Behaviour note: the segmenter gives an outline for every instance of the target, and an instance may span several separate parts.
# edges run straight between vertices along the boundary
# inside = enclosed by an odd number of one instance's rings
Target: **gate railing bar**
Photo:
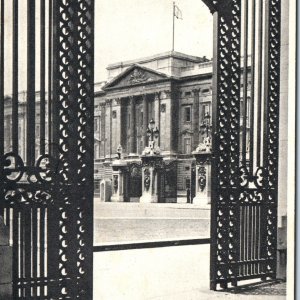
[[[198,239],[193,239],[164,241],[144,242],[138,243],[118,244],[104,245],[94,246],[93,248],[93,252],[115,251],[122,250],[144,249],[149,248],[158,248],[163,247],[178,246],[197,245],[206,244],[210,244],[211,241],[210,238],[202,238]]]
[[[24,215],[24,253],[24,261],[25,259],[24,270],[26,282],[30,277],[31,279],[31,243],[32,239],[31,224],[31,209],[29,205],[28,205],[26,206],[25,206],[21,213],[22,214]],[[31,291],[29,286],[25,286],[25,298],[30,299],[31,295]]]
[[[13,40],[12,55],[13,59],[12,64],[12,74],[13,78],[12,83],[12,149],[14,153],[18,153],[18,97],[18,43],[18,7],[18,0],[13,0]]]
[[[16,245],[18,245],[20,237],[19,234],[19,209],[16,207],[14,207],[13,212],[13,246],[14,244],[13,251],[12,269],[13,271],[13,281],[16,282],[18,281],[19,275],[19,265],[18,267],[19,260],[18,253],[19,247],[16,247]],[[13,299],[17,299],[18,293],[17,294],[17,289],[13,288]]]
[[[219,44],[218,34],[219,22],[219,12],[214,12],[213,17],[213,58],[213,67],[212,90],[212,150],[211,173],[211,186],[214,187],[211,192],[211,216],[210,235],[211,239],[210,256],[210,289],[215,289],[215,283],[216,263],[217,259],[215,251],[211,245],[217,245],[216,223],[217,217],[217,208],[218,192],[216,187],[218,187],[218,179],[217,177],[218,173],[217,168],[218,164],[216,156],[216,152],[219,148],[219,139],[217,135],[217,122],[219,121],[218,100],[218,84],[220,75],[218,74]]]
[[[269,50],[270,52],[269,45],[269,0],[265,0],[265,9],[264,30],[265,34],[264,39],[265,43],[264,44],[264,95],[264,104],[263,131],[263,161],[266,166],[268,165],[268,149],[267,144],[268,146],[269,133],[268,126],[269,120],[268,116],[269,108],[268,110],[269,102],[269,85],[271,85],[270,79],[269,76]]]
[[[40,154],[45,154],[45,100],[45,0],[40,0]]]
[[[252,24],[251,41],[252,45],[251,56],[251,95],[250,100],[251,98],[250,111],[250,139],[249,160],[249,173],[252,174],[253,172],[253,162],[254,154],[253,156],[254,146],[254,112],[255,90],[255,61],[256,53],[255,49],[256,45],[255,33],[256,27],[256,0],[252,0],[252,18],[251,16]]]
[[[45,244],[45,218],[46,216],[44,207],[41,207],[40,210],[40,216],[39,220],[40,224],[39,223],[40,233],[40,256],[39,262],[40,268],[40,272],[39,276],[42,277],[46,277],[46,275],[44,271],[45,269],[45,252],[43,244],[44,246]],[[44,293],[43,289],[41,292],[42,296]]]
[[[0,20],[0,68],[0,125],[1,123],[0,130],[0,155],[2,156],[4,153],[4,0],[0,0],[0,7],[1,11]],[[2,205],[0,205],[0,214],[2,214],[2,208],[1,210]],[[2,199],[1,202],[2,204]]]
[[[242,135],[242,163],[244,167],[246,164],[246,149],[247,127],[247,92],[248,74],[247,76],[248,70],[248,18],[248,1],[244,1],[244,52],[244,56],[243,61],[244,59],[243,68],[243,120],[242,124],[243,128]]]
[[[52,0],[49,0],[49,4],[48,29],[48,153],[52,155],[52,96],[53,98],[52,91],[52,46],[53,48],[52,41]]]
[[[27,0],[27,146],[26,144],[27,151],[27,155],[26,159],[28,166],[33,166],[35,158],[35,1]]]
[[[31,248],[32,256],[32,267],[31,265],[32,271],[32,278],[37,278],[37,267],[38,269],[37,260],[38,250],[37,243],[38,239],[37,230],[37,207],[35,206],[31,208],[31,216],[32,220],[31,224],[32,238],[32,250]],[[32,290],[31,296],[35,297],[37,296],[37,288],[36,279],[35,281]]]
[[[256,153],[257,158],[256,163],[258,167],[261,165],[261,146],[260,148],[261,142],[261,121],[262,93],[262,33],[262,21],[263,17],[262,13],[263,9],[263,0],[259,0],[258,19],[258,38],[257,42],[258,56],[258,61],[257,66],[258,64],[257,85],[257,93],[258,91],[257,100],[257,140],[256,148],[257,155]]]

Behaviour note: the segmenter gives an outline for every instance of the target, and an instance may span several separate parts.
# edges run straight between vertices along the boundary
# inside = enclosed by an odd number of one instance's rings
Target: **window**
[[[191,186],[191,182],[190,178],[187,177],[185,181],[186,190],[188,187],[190,190]]]
[[[202,104],[201,118],[201,122],[203,122],[205,119],[205,115],[208,114],[209,114],[210,118],[211,117],[210,110],[210,104],[208,103],[204,104]]]
[[[161,111],[163,114],[166,110],[166,104],[161,104]]]
[[[143,126],[143,112],[140,112],[140,126]]]
[[[188,106],[184,108],[184,121],[187,122],[191,122],[191,108],[192,107]]]
[[[94,118],[94,131],[98,131],[98,119],[96,118]]]
[[[114,120],[117,116],[117,112],[114,110],[112,113],[112,117]]]
[[[185,96],[188,97],[192,96],[191,95],[191,93],[192,92],[189,91],[185,92]]]
[[[191,154],[191,138],[184,138],[183,143],[184,141],[184,154]]]
[[[99,180],[95,180],[94,183],[94,194],[99,194],[100,192],[100,181]]]
[[[40,136],[40,126],[38,125],[36,125],[36,137],[39,138]]]
[[[100,145],[96,144],[94,146],[94,157],[96,160],[99,156],[99,146]]]

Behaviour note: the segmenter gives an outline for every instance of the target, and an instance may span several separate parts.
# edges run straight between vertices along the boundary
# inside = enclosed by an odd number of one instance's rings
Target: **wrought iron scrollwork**
[[[146,191],[149,191],[151,179],[150,178],[150,173],[149,169],[145,169],[144,172],[144,186]]]
[[[267,182],[267,172],[265,168],[263,167],[261,167],[257,168],[254,175],[251,175],[248,168],[244,166],[243,166],[239,168],[240,174],[240,186],[243,187],[248,187],[250,183],[253,183],[256,188],[259,188],[264,186]]]
[[[205,189],[206,185],[206,168],[202,166],[198,168],[198,184],[201,191],[203,191]]]

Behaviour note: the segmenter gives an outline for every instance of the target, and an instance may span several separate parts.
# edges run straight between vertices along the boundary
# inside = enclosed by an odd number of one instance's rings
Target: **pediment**
[[[154,70],[137,65],[133,65],[124,71],[103,87],[104,90],[108,88],[114,88],[129,87],[135,85],[143,84],[157,81],[168,78],[168,76],[162,73],[155,71]]]

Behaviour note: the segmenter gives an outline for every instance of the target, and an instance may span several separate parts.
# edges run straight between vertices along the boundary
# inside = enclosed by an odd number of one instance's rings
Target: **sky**
[[[95,82],[104,81],[108,78],[106,68],[109,64],[153,55],[164,52],[171,51],[172,46],[173,8],[173,0],[95,0]],[[175,19],[175,51],[181,52],[192,55],[212,57],[212,43],[213,19],[207,7],[199,0],[177,0],[176,4],[182,12],[183,20]],[[27,66],[26,61],[27,52],[26,47],[26,25],[27,21],[26,12],[26,1],[19,1],[19,91],[26,90],[26,70]],[[5,52],[5,94],[11,94],[12,88],[12,52],[11,48],[12,42],[12,1],[5,1],[5,41],[6,45]],[[36,45],[36,74],[39,74],[39,37],[37,32]],[[39,31],[39,14],[36,14],[36,27]],[[39,90],[39,79],[36,75],[36,90]],[[39,8],[39,1],[36,1],[37,12]]]
[[[134,59],[172,50],[172,30],[173,0],[95,0],[95,81],[106,80],[106,66],[111,63]],[[176,4],[182,12],[183,20],[175,19],[175,51],[198,56],[205,56],[212,58],[212,46],[213,19],[207,7],[199,0],[177,0]]]

